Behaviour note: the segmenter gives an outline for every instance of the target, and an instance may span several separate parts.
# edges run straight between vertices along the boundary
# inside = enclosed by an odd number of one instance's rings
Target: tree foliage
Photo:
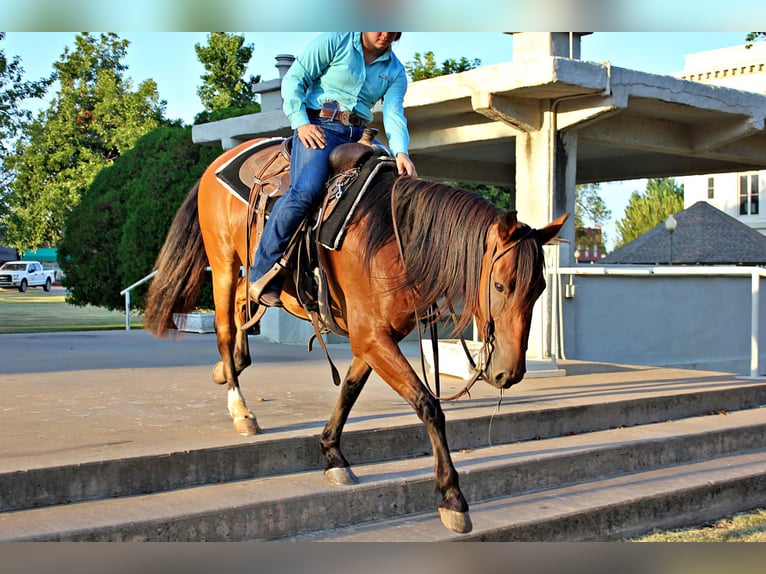
[[[252,90],[253,86],[260,81],[260,76],[251,76],[247,81],[244,77],[246,69],[253,55],[253,44],[244,45],[244,36],[221,32],[214,32],[208,35],[206,46],[196,44],[195,49],[198,59],[203,65],[206,71],[201,77],[204,82],[198,88],[197,92],[206,111],[210,112],[232,108],[237,110],[252,109],[256,96]]]
[[[611,211],[607,206],[600,194],[600,184],[586,184],[576,186],[575,203],[575,244],[584,247],[594,247],[594,237],[586,232],[586,228],[602,228],[611,216]],[[607,240],[606,235],[602,230],[600,249]]]
[[[4,220],[8,210],[8,196],[10,191],[8,187],[13,178],[13,169],[8,159],[13,155],[18,138],[22,137],[24,127],[32,118],[32,112],[22,106],[27,99],[42,98],[53,79],[49,78],[33,81],[25,80],[21,60],[18,56],[10,57],[6,56],[4,50],[0,49],[0,226],[4,226]],[[5,38],[5,33],[0,32],[0,42]]]
[[[749,32],[746,37],[746,48],[750,49],[754,42],[766,39],[766,32]]]
[[[678,185],[674,178],[654,178],[648,180],[646,190],[642,193],[634,191],[631,196],[623,218],[616,223],[617,235],[616,248],[628,243],[665,220],[669,215],[677,213],[684,208],[684,188],[682,184]]]
[[[511,195],[510,188],[503,186],[498,186],[469,182],[462,182],[445,180],[441,183],[473,191],[502,209],[507,210],[511,208]]]
[[[15,178],[10,187],[7,244],[23,251],[45,245],[57,245],[63,235],[66,218],[99,172],[132,147],[138,138],[158,126],[162,120],[165,103],[159,100],[156,83],[152,80],[143,81],[134,91],[131,81],[124,78],[126,66],[122,63],[129,43],[112,33],[96,36],[85,33],[76,36],[74,49],[65,48],[60,60],[54,63],[54,77],[59,81],[59,88],[48,109],[40,114],[26,129],[26,136],[9,163],[15,171]]]
[[[62,283],[69,291],[68,302],[78,305],[90,304],[113,309],[122,309],[125,303],[119,292],[150,273],[175,213],[189,190],[221,150],[192,144],[190,127],[162,126],[139,139],[133,147],[100,172],[67,219],[65,236],[59,246],[59,263],[65,275]],[[145,285],[131,292],[131,305],[137,309],[143,306],[146,289]]]
[[[429,51],[422,55],[416,52],[414,61],[405,62],[405,68],[412,81],[420,80],[465,71],[480,66],[482,62],[478,59],[469,60],[464,56],[460,60],[450,59],[445,60],[440,67],[436,65],[434,53]],[[467,182],[443,181],[447,184],[473,190],[486,199],[504,209],[509,209],[511,204],[511,193],[508,187],[490,185]]]
[[[439,76],[462,72],[475,68],[481,65],[481,60],[477,59],[469,60],[465,57],[461,57],[459,60],[451,59],[444,60],[440,66],[436,64],[434,52],[430,51],[422,55],[416,52],[414,55],[414,60],[406,63],[405,68],[411,80],[416,81]]]

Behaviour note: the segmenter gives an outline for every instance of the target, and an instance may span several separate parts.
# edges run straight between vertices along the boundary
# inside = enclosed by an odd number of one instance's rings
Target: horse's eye
[[[503,293],[505,290],[504,286],[500,283],[499,282],[495,282],[494,285],[495,290],[500,293]]]

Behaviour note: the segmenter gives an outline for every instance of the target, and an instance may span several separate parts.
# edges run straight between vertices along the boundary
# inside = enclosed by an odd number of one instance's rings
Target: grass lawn
[[[747,513],[744,513],[722,519],[708,525],[690,529],[657,532],[632,540],[638,542],[766,542],[766,510],[761,509]]]
[[[91,306],[79,307],[65,303],[66,294],[63,289],[55,287],[48,293],[39,288],[31,288],[25,293],[8,289],[0,289],[0,334],[92,330],[125,329],[125,312],[113,311]],[[142,318],[137,314],[131,314],[131,328],[141,328]]]

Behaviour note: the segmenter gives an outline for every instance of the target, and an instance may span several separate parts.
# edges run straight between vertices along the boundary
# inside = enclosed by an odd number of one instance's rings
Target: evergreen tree
[[[54,64],[54,75],[60,86],[48,109],[40,114],[28,127],[25,139],[10,162],[16,174],[9,197],[8,229],[6,243],[22,251],[46,245],[57,245],[63,235],[66,218],[100,170],[131,148],[138,138],[158,126],[162,120],[165,103],[159,100],[156,83],[152,80],[143,81],[134,91],[131,81],[124,78],[126,66],[122,63],[129,43],[112,33],[96,36],[85,33],[76,36],[74,50],[65,49],[60,60]]]
[[[162,126],[138,140],[133,147],[100,172],[67,219],[65,236],[59,246],[59,262],[65,275],[62,283],[69,291],[68,302],[78,305],[89,304],[114,309],[124,309],[124,301],[119,292],[150,273],[175,213],[189,190],[220,151],[214,148],[192,144],[190,127]],[[131,305],[135,308],[142,307],[148,283],[132,292]]]
[[[623,218],[616,223],[617,237],[615,249],[628,243],[665,220],[671,214],[677,213],[684,208],[684,190],[683,185],[678,185],[673,177],[649,179],[644,194],[634,190],[631,196]]]

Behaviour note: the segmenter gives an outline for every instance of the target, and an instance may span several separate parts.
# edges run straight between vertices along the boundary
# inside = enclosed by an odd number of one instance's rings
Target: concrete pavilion
[[[575,184],[645,178],[766,169],[765,95],[611,66],[609,62],[580,61],[581,33],[525,33],[514,33],[512,61],[412,83],[404,100],[411,136],[410,153],[421,177],[479,182],[512,187],[512,201],[522,221],[538,227],[565,212],[574,212]],[[261,83],[262,113],[193,126],[193,142],[227,149],[245,140],[258,137],[285,136],[292,132],[281,109],[279,79]],[[550,305],[550,293],[541,315],[540,331],[532,335],[547,341],[549,329],[544,308]],[[562,244],[559,264],[572,264],[571,243]],[[570,242],[574,241],[574,221],[571,217],[561,236]],[[373,126],[383,131],[378,110]],[[279,57],[277,65],[289,65],[290,58]],[[530,349],[545,348],[531,341]]]

